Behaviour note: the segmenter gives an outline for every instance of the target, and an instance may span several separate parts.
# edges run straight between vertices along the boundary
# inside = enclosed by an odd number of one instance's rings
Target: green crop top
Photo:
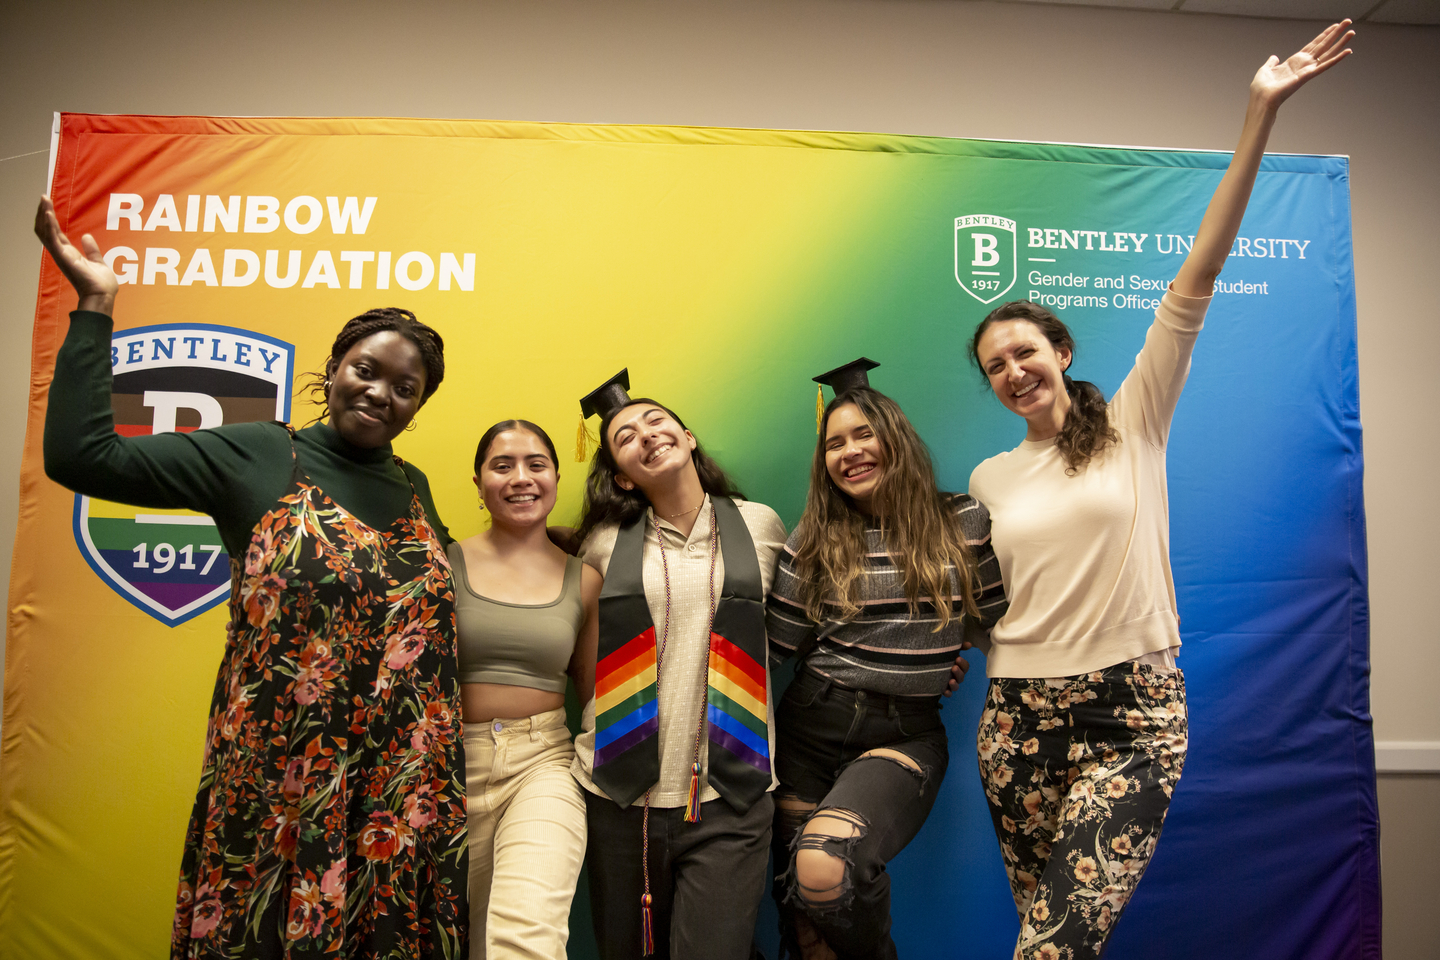
[[[507,603],[479,596],[470,586],[463,550],[457,541],[446,549],[454,574],[460,679],[462,683],[494,683],[526,687],[564,694],[568,668],[585,614],[581,585],[582,562],[574,556],[567,558],[561,593],[554,602],[536,605]]]

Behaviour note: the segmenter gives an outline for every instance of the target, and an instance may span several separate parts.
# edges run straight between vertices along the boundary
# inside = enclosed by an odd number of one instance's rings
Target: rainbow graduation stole
[[[737,506],[727,497],[711,497],[726,572],[710,635],[706,723],[708,730],[708,781],[737,812],[745,813],[769,788],[771,780],[768,734],[765,666],[766,646],[762,581],[754,544]],[[593,782],[622,807],[628,807],[656,783],[660,774],[658,727],[656,631],[645,595],[642,560],[647,524],[644,516],[620,529],[599,600],[599,643],[596,679],[596,726]]]

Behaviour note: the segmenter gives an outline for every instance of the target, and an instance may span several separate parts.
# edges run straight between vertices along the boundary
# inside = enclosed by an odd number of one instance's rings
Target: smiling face
[[[355,343],[329,373],[330,386],[327,392],[330,425],[349,443],[362,448],[381,447],[395,438],[409,423],[420,406],[425,384],[425,369],[419,349],[409,339],[393,331],[380,331]]]
[[[676,473],[692,467],[691,453],[697,446],[694,436],[680,425],[664,408],[648,403],[637,403],[621,410],[610,423],[605,440],[616,465],[616,483],[624,489],[632,490],[638,487],[643,491],[664,482]]]
[[[977,345],[978,360],[995,394],[1005,407],[1025,419],[1029,425],[1026,439],[1037,440],[1048,439],[1058,434],[1070,406],[1070,400],[1064,385],[1063,375],[1073,357],[1067,348],[1056,349],[1036,324],[1026,319],[995,321],[984,331]]]
[[[840,491],[850,497],[862,512],[869,512],[872,497],[884,473],[885,457],[880,439],[857,405],[845,403],[833,409],[827,419],[824,445],[826,470],[831,480]]]
[[[512,429],[496,434],[485,453],[480,475],[474,478],[486,506],[496,523],[519,527],[545,522],[555,504],[558,473],[546,444],[536,434],[524,429]]]

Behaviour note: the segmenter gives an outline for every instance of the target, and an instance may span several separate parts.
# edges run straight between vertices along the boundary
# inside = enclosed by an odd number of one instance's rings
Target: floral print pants
[[[1043,679],[992,678],[977,737],[980,772],[1021,924],[1014,960],[1089,960],[1099,956],[1152,857],[1186,753],[1188,723],[1182,672],[1132,662],[1079,676]]]

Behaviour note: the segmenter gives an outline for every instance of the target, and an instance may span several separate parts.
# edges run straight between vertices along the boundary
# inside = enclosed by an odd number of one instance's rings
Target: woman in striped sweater
[[[889,881],[884,866],[914,837],[928,816],[947,768],[949,748],[938,708],[962,644],[966,615],[987,626],[1003,614],[1005,602],[984,506],[967,495],[939,492],[927,449],[895,401],[870,388],[864,370],[873,361],[861,361],[815,379],[834,385],[837,395],[824,411],[805,513],[784,548],[766,610],[772,658],[798,657],[798,673],[777,709],[775,864],[784,957],[895,958],[890,932]]]

